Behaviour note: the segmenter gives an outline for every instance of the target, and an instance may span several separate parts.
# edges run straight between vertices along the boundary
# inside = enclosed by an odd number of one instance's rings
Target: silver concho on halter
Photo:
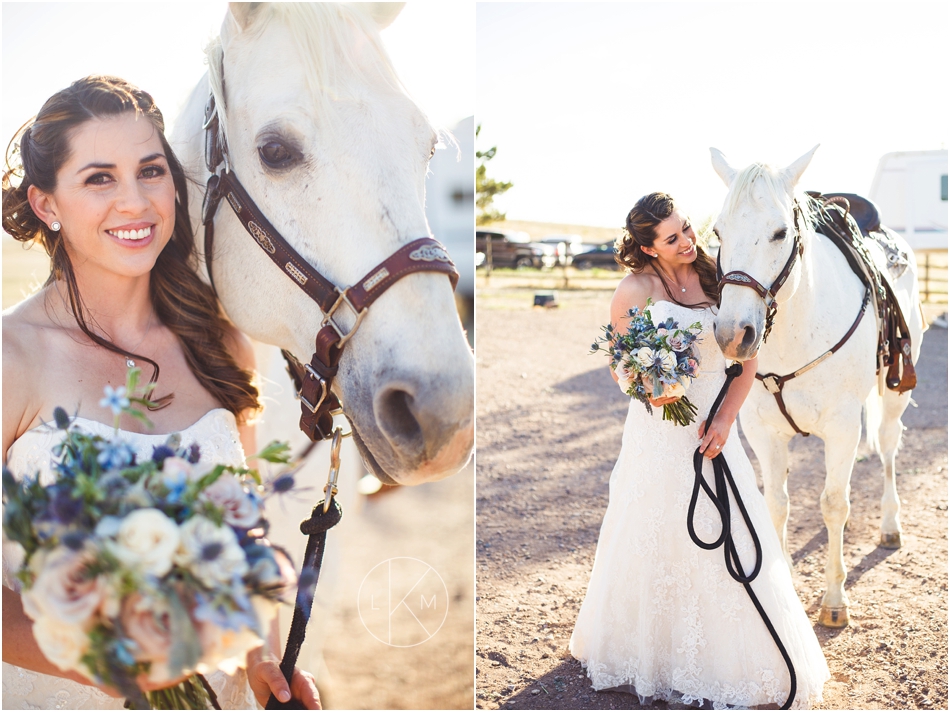
[[[306,284],[308,278],[303,272],[290,262],[287,262],[285,266],[285,271],[300,284],[302,285]]]
[[[733,274],[729,274],[723,279],[726,281],[740,282],[747,283],[751,283],[751,279],[743,275]]]
[[[425,245],[409,253],[409,259],[416,261],[421,261],[430,262],[437,261],[449,263],[451,260],[447,252],[441,247],[430,245]]]
[[[253,221],[250,221],[246,224],[248,229],[254,238],[268,253],[273,254],[276,252],[276,248],[268,235],[262,228]]]

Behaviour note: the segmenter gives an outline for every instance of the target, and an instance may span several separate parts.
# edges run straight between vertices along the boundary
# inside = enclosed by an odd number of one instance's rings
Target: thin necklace
[[[145,333],[138,343],[133,347],[126,351],[132,352],[136,351],[141,345],[143,343],[149,332],[151,327],[153,314],[150,314]],[[127,368],[135,368],[137,363],[130,357],[126,357],[126,362]]]
[[[665,270],[659,269],[658,265],[653,265],[656,266],[658,271],[661,275],[665,279],[675,286],[681,289],[681,292],[684,293],[687,291],[687,287],[682,287],[674,280],[669,277],[665,274]]]

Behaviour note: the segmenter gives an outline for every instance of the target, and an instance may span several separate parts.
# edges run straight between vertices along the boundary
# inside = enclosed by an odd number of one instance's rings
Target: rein
[[[409,242],[372,269],[353,285],[341,289],[304,259],[274,227],[246,191],[231,167],[223,137],[219,135],[219,121],[213,93],[206,106],[203,127],[205,134],[205,162],[210,173],[202,210],[205,262],[211,287],[215,291],[212,266],[215,215],[222,201],[226,202],[258,246],[320,309],[324,316],[315,338],[315,347],[309,363],[305,364],[287,350],[281,350],[301,404],[300,428],[311,441],[298,462],[310,451],[316,442],[332,438],[331,466],[324,499],[315,506],[310,518],[301,523],[300,530],[308,539],[299,580],[295,609],[280,668],[289,686],[304,639],[322,564],[328,530],[338,524],[343,511],[335,499],[342,429],[334,426],[334,416],[344,412],[338,396],[331,390],[345,346],[357,331],[372,304],[390,287],[405,276],[418,272],[438,272],[448,276],[454,291],[460,276],[444,247],[433,238],[423,237]],[[294,699],[282,704],[272,693],[265,709],[301,709],[300,702]],[[356,318],[350,330],[342,328],[334,317],[345,307]]]
[[[743,585],[756,610],[763,621],[785,662],[790,676],[790,689],[788,697],[781,709],[790,709],[797,690],[797,678],[790,656],[758,599],[751,586],[751,582],[756,579],[761,570],[763,558],[761,544],[724,456],[721,450],[711,461],[714,471],[715,493],[706,481],[702,473],[704,456],[697,447],[694,456],[694,483],[687,514],[687,530],[692,541],[703,550],[714,550],[722,546],[727,570],[732,578]],[[729,489],[731,489],[736,504],[752,539],[755,551],[755,563],[750,574],[745,574],[732,535],[731,511],[729,500]],[[705,542],[696,533],[694,523],[695,515],[700,489],[704,491],[719,513],[721,521],[721,533],[714,542]],[[732,381],[742,373],[742,365],[736,362],[726,370],[726,380],[708,414],[706,422],[711,423],[723,400]]]

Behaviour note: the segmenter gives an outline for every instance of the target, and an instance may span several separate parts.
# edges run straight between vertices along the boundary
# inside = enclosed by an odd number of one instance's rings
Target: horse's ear
[[[246,29],[249,26],[256,11],[263,4],[258,2],[229,2],[229,9],[232,15],[242,30]]]
[[[403,2],[372,2],[364,4],[380,30],[384,29],[392,23],[406,4]]]
[[[711,160],[714,169],[728,188],[737,174],[737,170],[730,166],[724,154],[719,150],[710,146]]]
[[[813,156],[821,144],[816,144],[812,149],[795,161],[782,171],[782,175],[790,188],[796,186],[799,180],[811,161]]]

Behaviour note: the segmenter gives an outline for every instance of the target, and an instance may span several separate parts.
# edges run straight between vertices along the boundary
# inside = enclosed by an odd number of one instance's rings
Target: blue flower
[[[134,462],[135,456],[135,452],[128,443],[118,440],[107,443],[98,455],[97,460],[100,466],[106,470],[119,469],[131,466]]]
[[[105,408],[110,408],[115,416],[120,415],[124,409],[130,407],[130,401],[126,396],[126,389],[123,385],[115,389],[107,384],[104,389],[105,397],[99,401],[99,405]]]
[[[188,449],[186,458],[189,463],[193,464],[197,464],[200,459],[200,448],[197,443],[193,443]]]
[[[153,447],[152,460],[161,467],[167,458],[176,456],[175,450],[165,445],[161,445]]]

